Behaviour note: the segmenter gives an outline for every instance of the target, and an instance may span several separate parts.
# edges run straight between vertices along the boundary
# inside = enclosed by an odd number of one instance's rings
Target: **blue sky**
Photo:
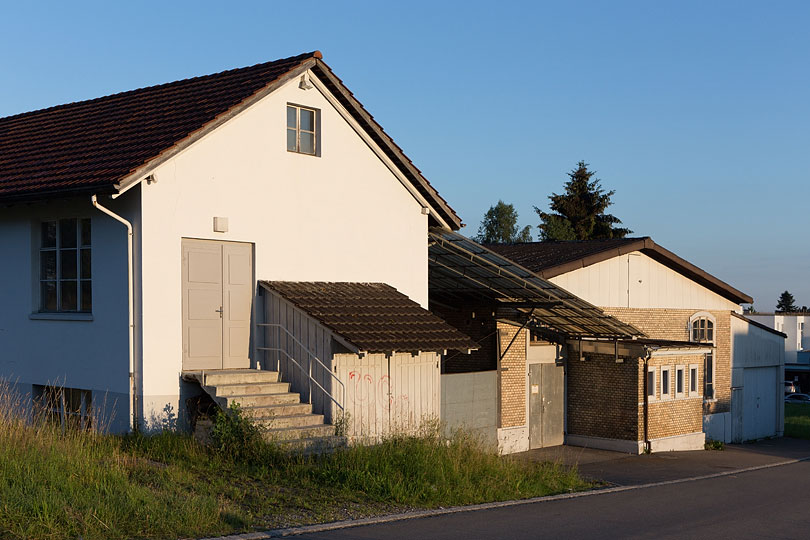
[[[549,193],[560,191],[570,169],[581,158],[592,165],[605,188],[617,190],[611,211],[638,235],[644,235],[754,297],[758,310],[772,309],[781,290],[790,289],[799,305],[810,305],[810,256],[807,211],[810,187],[810,3],[804,2],[472,2],[308,2],[305,10],[300,3],[263,2],[80,2],[0,3],[0,116],[266,61],[316,49],[468,224],[461,232],[473,236],[485,211],[499,199],[515,204],[522,224],[538,225],[533,206],[546,207]]]

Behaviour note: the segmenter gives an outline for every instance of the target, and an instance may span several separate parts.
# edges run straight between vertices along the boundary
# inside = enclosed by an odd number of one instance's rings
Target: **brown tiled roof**
[[[410,181],[414,187],[453,229],[461,228],[461,220],[407,157],[321,59],[321,53],[317,51],[288,58],[93,99],[0,118],[0,201],[26,200],[93,193],[112,193],[134,174],[146,174],[148,170],[229,118],[239,110],[303,70],[311,68]]]
[[[752,303],[753,299],[749,296],[657,244],[650,237],[561,242],[550,241],[499,245],[494,244],[485,246],[493,251],[517,263],[544,278],[548,279],[622,255],[635,251],[639,251],[701,285],[736,303]]]
[[[478,344],[391,286],[381,283],[325,282],[260,281],[263,285],[294,304],[361,351],[373,353],[400,351],[404,352],[478,349]]]

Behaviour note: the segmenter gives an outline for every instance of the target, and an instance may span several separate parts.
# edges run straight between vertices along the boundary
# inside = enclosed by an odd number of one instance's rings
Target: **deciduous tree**
[[[482,221],[478,231],[477,241],[483,243],[503,243],[532,242],[530,226],[526,226],[522,230],[518,230],[518,214],[513,205],[504,203],[500,199],[497,204],[491,207],[486,213]]]

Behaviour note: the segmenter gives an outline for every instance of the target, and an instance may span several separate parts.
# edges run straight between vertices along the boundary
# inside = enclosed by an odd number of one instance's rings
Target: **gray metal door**
[[[183,333],[183,370],[192,370],[249,367],[248,355],[252,298],[252,246],[244,244],[184,239],[182,243]]]
[[[563,390],[564,378],[563,367],[552,363],[537,363],[529,365],[529,426],[530,448],[538,448],[563,444],[564,440],[563,428],[564,416]]]

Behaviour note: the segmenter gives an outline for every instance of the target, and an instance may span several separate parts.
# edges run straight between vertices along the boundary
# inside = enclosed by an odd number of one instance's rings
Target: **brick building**
[[[489,247],[494,251],[560,287],[601,308],[605,313],[633,326],[652,339],[698,343],[709,348],[701,360],[701,395],[704,433],[712,439],[734,442],[781,435],[783,430],[783,410],[784,334],[743,317],[740,304],[753,302],[751,297],[658,245],[649,238],[627,238],[593,241],[528,243]]]
[[[649,339],[640,327],[611,315],[509,260],[457,234],[432,230],[429,254],[430,309],[477,342],[480,348],[469,355],[449,355],[442,366],[442,419],[450,424],[476,429],[504,453],[568,443],[632,452],[703,448],[702,418],[704,356],[714,350],[709,344],[688,342],[685,337]]]

